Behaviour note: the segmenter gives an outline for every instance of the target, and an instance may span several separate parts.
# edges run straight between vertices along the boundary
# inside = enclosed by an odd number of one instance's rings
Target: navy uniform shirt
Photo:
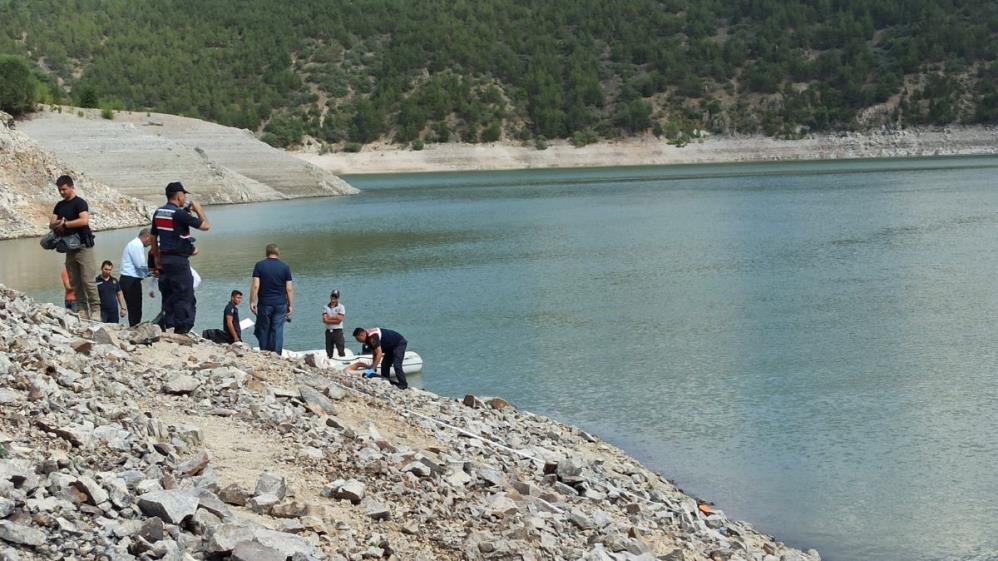
[[[100,305],[102,310],[115,310],[118,308],[117,293],[121,291],[118,280],[111,275],[106,281],[100,274],[95,280],[100,298]]]
[[[223,324],[222,329],[228,336],[229,332],[227,328],[226,319],[228,316],[232,316],[233,326],[241,341],[241,331],[238,307],[236,306],[230,301],[226,306],[223,313]]]
[[[169,202],[155,211],[152,222],[151,234],[157,237],[158,250],[164,255],[178,255],[188,257],[193,253],[193,242],[190,236],[190,229],[201,227],[201,219]]]
[[[394,350],[405,338],[399,333],[388,329],[380,328],[380,338],[378,335],[374,335],[369,338],[367,345],[372,348],[380,346],[383,352],[387,353]]]

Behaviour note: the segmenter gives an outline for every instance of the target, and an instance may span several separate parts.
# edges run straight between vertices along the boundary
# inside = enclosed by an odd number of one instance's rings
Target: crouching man
[[[366,329],[358,327],[353,332],[355,339],[362,344],[372,349],[373,355],[372,368],[376,368],[380,363],[381,376],[390,380],[390,368],[394,368],[398,383],[391,382],[401,389],[406,389],[408,385],[403,370],[403,361],[408,341],[399,333],[388,329],[372,328]]]

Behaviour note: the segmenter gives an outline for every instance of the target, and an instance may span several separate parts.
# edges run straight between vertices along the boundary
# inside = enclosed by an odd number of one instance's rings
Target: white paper
[[[241,330],[245,330],[253,326],[254,325],[254,321],[250,318],[246,318],[240,321],[240,328]]]

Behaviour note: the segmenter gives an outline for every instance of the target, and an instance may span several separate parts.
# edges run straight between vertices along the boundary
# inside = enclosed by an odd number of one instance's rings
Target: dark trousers
[[[287,303],[276,305],[259,305],[257,311],[257,321],[254,332],[258,340],[260,349],[274,352],[281,355],[283,347],[283,331],[288,308]]]
[[[334,353],[334,347],[340,357],[345,356],[345,343],[343,331],[342,329],[336,329],[334,330],[326,330],[325,335],[325,349],[328,358],[332,358]]]
[[[119,311],[117,307],[111,308],[106,308],[102,307],[100,310],[101,320],[102,323],[111,323],[116,324],[120,322]]]
[[[122,275],[120,278],[120,286],[127,308],[129,326],[134,326],[141,322],[142,314],[142,303],[143,297],[141,279],[134,277]]]
[[[407,341],[403,338],[402,341],[392,349],[383,349],[384,353],[381,364],[381,376],[385,378],[389,378],[390,372],[389,368],[393,366],[398,380],[398,386],[402,389],[406,389],[408,386],[402,365],[407,345]]]
[[[160,259],[160,268],[159,285],[163,302],[163,329],[173,328],[175,333],[185,334],[194,326],[196,313],[196,302],[194,294],[193,279],[188,258],[182,256],[168,255],[162,255]]]

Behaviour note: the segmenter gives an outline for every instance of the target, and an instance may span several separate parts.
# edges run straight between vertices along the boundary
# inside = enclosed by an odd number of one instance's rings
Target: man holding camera
[[[76,195],[75,184],[71,177],[63,174],[55,182],[62,200],[55,205],[49,224],[50,229],[60,236],[78,236],[82,247],[65,252],[65,265],[75,292],[77,313],[81,319],[99,318],[100,306],[99,294],[94,280],[96,276],[96,267],[94,255],[94,237],[89,225],[90,212],[87,202]]]
[[[190,228],[207,231],[210,226],[203,208],[198,202],[192,201],[188,204],[186,197],[188,193],[179,181],[168,184],[165,191],[167,203],[155,211],[150,231],[153,237],[150,250],[158,275],[159,288],[163,299],[163,329],[173,328],[176,334],[185,334],[194,326],[196,313],[193,278],[189,258],[194,252],[193,240],[190,235]]]

